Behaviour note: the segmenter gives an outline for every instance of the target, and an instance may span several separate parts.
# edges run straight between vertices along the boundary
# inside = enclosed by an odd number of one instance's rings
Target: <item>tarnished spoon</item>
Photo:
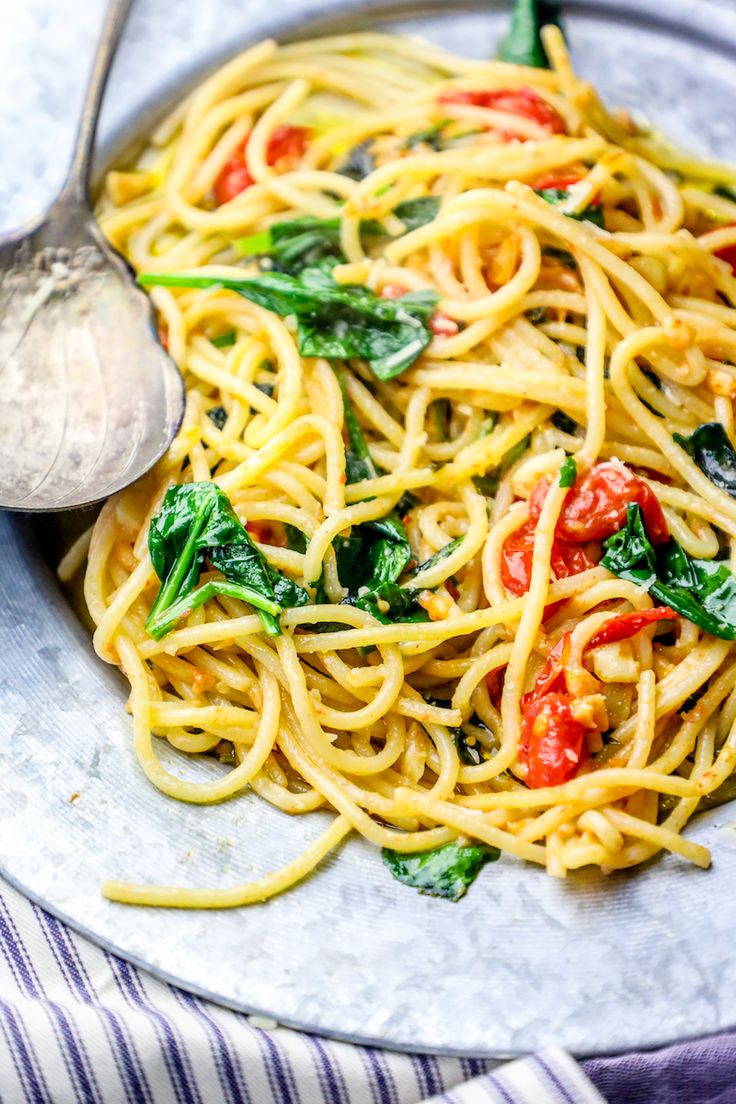
[[[65,509],[93,503],[124,487],[146,472],[165,452],[181,422],[185,397],[180,373],[157,339],[150,300],[135,284],[127,263],[107,244],[91,212],[88,194],[90,161],[105,83],[131,0],[110,0],[86,95],[71,166],[65,184],[45,217],[31,228],[0,239],[0,507],[26,511]]]

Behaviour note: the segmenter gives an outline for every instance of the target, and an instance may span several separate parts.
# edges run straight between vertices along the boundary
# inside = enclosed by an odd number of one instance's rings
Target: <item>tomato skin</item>
[[[249,134],[225,163],[214,183],[214,193],[218,207],[229,202],[255,183],[245,163],[245,155],[249,138]],[[309,131],[305,128],[284,125],[276,128],[270,137],[266,152],[266,161],[268,165],[275,166],[282,161],[295,161],[304,154]]]
[[[628,504],[636,503],[641,507],[647,534],[654,545],[669,540],[669,533],[664,515],[655,494],[646,483],[623,465],[605,462],[594,466],[571,487],[564,502],[556,528],[556,534],[559,539],[575,542],[603,539],[618,531],[625,523]],[[538,482],[530,499],[530,519],[537,523],[551,481],[547,478]]]
[[[593,635],[586,646],[589,650],[603,645],[628,639],[634,636],[649,624],[662,620],[676,620],[678,616],[675,611],[665,606],[642,611],[637,611],[612,618],[603,624]]]
[[[387,284],[382,289],[380,293],[380,298],[396,299],[406,294],[408,289],[400,285],[394,284]]]
[[[735,244],[724,247],[723,249],[716,251],[715,256],[727,262],[731,266],[732,272],[736,273],[736,244]]]
[[[487,108],[522,116],[537,123],[550,133],[557,134],[565,133],[564,121],[557,111],[531,88],[523,87],[519,89],[476,90],[463,91],[459,90],[449,90],[439,96],[439,103],[457,103]]]
[[[277,525],[276,527],[266,520],[250,520],[245,523],[245,528],[249,535],[260,544],[265,544],[277,547],[286,547],[286,541],[283,532],[279,531],[281,527]]]
[[[252,185],[254,181],[244,162],[245,142],[238,152],[234,153],[225,163],[214,184],[215,199],[218,207],[229,202]]]
[[[514,595],[521,596],[528,592],[531,578],[535,529],[537,522],[530,520],[507,537],[502,547],[501,558],[501,577],[505,588]],[[553,542],[551,558],[552,569],[557,579],[569,577],[595,566],[595,562],[591,560],[583,548],[578,545],[556,537]]]
[[[532,187],[541,190],[545,189],[566,190],[573,185],[579,182],[581,178],[579,174],[570,173],[557,175],[552,174],[539,178],[533,182]]]
[[[459,331],[459,326],[457,322],[446,315],[436,312],[430,317],[427,324],[430,331],[437,336],[448,337],[456,335]]]
[[[552,692],[528,704],[522,710],[522,729],[518,757],[519,764],[526,769],[524,780],[531,789],[560,785],[574,777],[587,756],[587,748],[584,726],[573,717],[571,700],[567,695],[557,692]]]

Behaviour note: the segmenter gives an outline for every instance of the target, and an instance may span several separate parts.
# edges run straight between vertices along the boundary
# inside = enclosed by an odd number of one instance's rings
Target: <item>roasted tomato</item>
[[[636,611],[619,616],[615,616],[603,624],[594,634],[589,641],[587,647],[591,649],[607,644],[628,639],[634,636],[649,624],[662,620],[676,620],[678,615],[670,607],[663,606],[643,611]]]
[[[512,533],[503,544],[501,555],[501,578],[506,589],[518,597],[528,592],[531,578],[535,529],[537,523],[531,520]],[[552,547],[551,564],[555,577],[559,579],[571,576],[593,567],[595,563],[580,545],[556,537]]]
[[[450,90],[440,95],[439,102],[465,104],[496,110],[525,117],[537,123],[551,134],[565,133],[564,121],[557,111],[531,88],[524,87],[519,89],[473,90],[468,91]]]
[[[536,788],[559,785],[574,777],[588,753],[584,727],[573,715],[571,699],[563,693],[552,692],[527,704],[522,713],[522,729],[518,757],[519,764],[526,769],[524,779],[529,787]]]
[[[255,183],[246,166],[245,159],[248,137],[246,138],[225,163],[214,184],[215,199],[219,206],[232,200]],[[308,131],[302,127],[284,125],[276,128],[270,137],[266,153],[266,161],[271,166],[289,165],[303,155],[308,137]]]
[[[555,532],[559,539],[575,542],[603,539],[618,531],[626,521],[627,506],[635,502],[641,507],[648,536],[653,544],[662,543],[669,539],[667,524],[657,497],[645,482],[621,464],[605,462],[594,466],[576,482],[565,499]],[[548,478],[538,483],[530,499],[530,518],[535,524],[538,519],[551,482]]]

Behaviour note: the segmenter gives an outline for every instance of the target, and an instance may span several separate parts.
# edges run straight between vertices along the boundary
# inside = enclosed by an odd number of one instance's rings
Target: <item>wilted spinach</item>
[[[422,894],[457,901],[466,893],[469,886],[487,863],[497,860],[500,856],[499,849],[482,843],[464,845],[453,842],[428,851],[413,853],[404,853],[385,848],[381,852],[383,861],[395,878],[406,885],[419,890]]]
[[[688,454],[704,474],[718,487],[736,499],[736,452],[722,424],[717,422],[701,424],[688,438],[676,432],[672,437]]]

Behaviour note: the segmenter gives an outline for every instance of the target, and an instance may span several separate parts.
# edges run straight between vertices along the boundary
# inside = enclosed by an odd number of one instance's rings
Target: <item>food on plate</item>
[[[267,40],[235,58],[188,96],[153,133],[137,161],[110,174],[98,210],[105,233],[129,260],[157,307],[161,338],[186,377],[188,399],[182,430],[153,474],[105,504],[92,535],[85,587],[98,653],[128,678],[137,756],[148,778],[167,795],[198,804],[223,800],[248,789],[290,815],[321,811],[310,848],[281,870],[245,886],[202,889],[107,884],[108,897],[132,903],[216,907],[262,900],[300,880],[352,830],[382,849],[388,871],[424,892],[457,899],[488,861],[512,855],[560,876],[587,865],[610,871],[636,866],[665,849],[706,868],[710,852],[681,833],[702,801],[727,797],[736,757],[736,459],[733,400],[736,389],[736,170],[687,159],[625,112],[611,112],[573,71],[559,26],[537,30],[534,4],[520,4],[499,61],[470,61],[414,39],[365,32],[281,46]],[[192,782],[163,765],[156,751],[159,738],[186,754],[211,757],[211,778]]]

